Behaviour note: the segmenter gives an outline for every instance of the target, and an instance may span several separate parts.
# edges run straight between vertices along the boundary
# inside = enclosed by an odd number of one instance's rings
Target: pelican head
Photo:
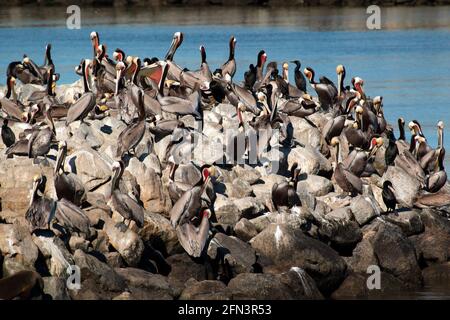
[[[284,70],[288,70],[289,66],[290,65],[286,62],[284,62],[282,66]]]
[[[343,65],[341,64],[337,66],[336,69],[336,74],[340,75],[344,73],[345,71],[345,69]]]
[[[362,106],[358,105],[355,109],[355,112],[359,114],[362,114],[364,110]]]
[[[338,137],[333,137],[330,142],[331,144],[331,146],[335,146],[339,144],[339,140]]]
[[[442,121],[440,121],[437,123],[437,127],[440,129],[444,129],[444,122]]]
[[[264,93],[260,91],[257,95],[258,101],[262,102],[266,100],[266,97]]]

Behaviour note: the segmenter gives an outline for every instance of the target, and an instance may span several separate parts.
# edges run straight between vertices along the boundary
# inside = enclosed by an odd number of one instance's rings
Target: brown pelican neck
[[[438,129],[438,148],[441,148],[442,150],[444,141],[444,136],[442,127],[439,126]]]
[[[10,76],[8,76],[7,81],[7,91],[5,97],[8,99],[10,99],[12,92],[12,77]]]
[[[47,106],[45,112],[45,117],[48,124],[54,135],[56,136],[56,130],[53,119],[52,118],[51,114],[51,110],[50,106]]]
[[[55,95],[54,94],[53,89],[53,77],[54,71],[53,73],[53,68],[49,68],[51,69],[47,72],[47,94],[51,96]]]
[[[232,36],[229,43],[229,56],[228,61],[230,61],[234,59],[235,51],[235,46],[236,40],[234,36]]]
[[[114,164],[113,167],[113,173],[111,185],[111,194],[118,188],[119,182],[123,174],[124,170],[124,166],[122,161],[118,161],[120,162]],[[115,165],[118,164],[118,166]]]
[[[174,181],[175,173],[179,165],[177,163],[173,162],[172,164],[171,162],[171,166],[169,175],[169,179],[172,181]]]
[[[67,152],[67,146],[65,145],[59,149],[56,161],[54,172],[55,175],[58,175],[61,169],[64,173],[64,164]]]
[[[87,78],[87,73],[88,73],[87,69],[88,67],[85,60],[84,60],[82,64],[82,73],[83,81],[84,91],[85,93],[89,92],[89,88]]]
[[[46,46],[46,50],[44,60],[44,65],[49,65],[53,64],[53,62],[51,56],[51,44],[47,44]]]
[[[399,140],[401,140],[405,141],[405,136],[404,123],[403,119],[399,118],[398,120],[398,124],[400,133]]]

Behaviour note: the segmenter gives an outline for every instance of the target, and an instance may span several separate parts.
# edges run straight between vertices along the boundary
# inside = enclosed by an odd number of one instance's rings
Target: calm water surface
[[[435,125],[441,119],[448,125],[444,133],[449,134],[450,117],[450,7],[410,8],[382,8],[382,30],[368,31],[365,23],[367,16],[364,8],[339,9],[333,8],[288,8],[271,10],[259,8],[247,8],[229,9],[217,7],[206,9],[173,8],[169,9],[94,9],[82,8],[82,30],[68,30],[65,26],[65,8],[54,7],[49,9],[33,8],[0,9],[0,74],[4,75],[6,66],[10,61],[20,59],[25,52],[39,63],[43,60],[44,46],[49,41],[53,46],[53,57],[63,83],[70,83],[78,79],[73,70],[83,57],[92,57],[89,34],[93,29],[100,33],[101,42],[107,44],[110,52],[119,46],[128,54],[143,57],[163,57],[167,50],[174,32],[182,30],[185,34],[184,42],[176,55],[176,61],[181,65],[194,69],[199,67],[200,59],[198,48],[202,44],[206,46],[208,63],[213,70],[227,60],[229,36],[234,35],[237,39],[236,57],[238,62],[237,80],[242,80],[242,75],[250,63],[255,63],[257,54],[260,49],[266,50],[269,61],[275,60],[280,62],[298,59],[306,66],[314,67],[317,75],[325,75],[336,81],[335,66],[343,63],[347,70],[347,85],[353,75],[364,78],[366,92],[371,96],[380,95],[384,97],[385,115],[390,123],[396,123],[397,118],[401,116],[407,121],[415,119],[420,121],[430,144],[435,147],[437,141]],[[420,299],[450,298],[449,290],[434,291],[429,289],[401,297]],[[446,148],[450,151],[450,139],[446,139]]]

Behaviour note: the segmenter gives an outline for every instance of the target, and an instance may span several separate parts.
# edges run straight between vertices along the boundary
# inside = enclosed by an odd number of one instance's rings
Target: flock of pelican
[[[439,139],[436,149],[430,146],[417,120],[407,123],[412,135],[410,141],[406,140],[403,119],[398,120],[400,133],[398,139],[384,117],[382,96],[370,98],[364,90],[364,80],[354,76],[346,86],[346,69],[342,64],[336,67],[337,84],[325,76],[318,78],[311,66],[301,70],[301,61],[293,60],[295,82],[289,82],[289,63],[283,63],[280,70],[276,62],[266,63],[267,55],[265,51],[260,51],[255,65],[251,64],[244,74],[244,82],[238,83],[233,81],[236,72],[235,49],[237,41],[233,36],[229,42],[229,59],[213,72],[208,63],[205,46],[200,47],[201,64],[199,70],[189,70],[178,65],[174,60],[177,50],[183,42],[183,33],[177,32],[164,59],[128,56],[119,48],[109,55],[97,32],[91,32],[90,37],[93,53],[92,59],[83,59],[74,71],[82,78],[83,93],[76,95],[73,103],[62,103],[55,93],[56,83],[59,77],[51,56],[51,44],[46,47],[44,64],[39,66],[27,55],[20,61],[10,62],[7,71],[7,91],[0,99],[3,122],[1,133],[8,157],[31,157],[37,163],[46,161],[46,156],[53,145],[57,145],[58,151],[53,181],[58,199],[52,199],[44,195],[47,179],[43,174],[34,177],[29,206],[26,216],[32,231],[50,228],[55,218],[65,230],[89,236],[90,229],[89,218],[82,208],[86,195],[85,187],[76,174],[63,170],[68,147],[66,141],[58,139],[53,120],[64,120],[68,130],[72,122],[105,117],[118,117],[126,126],[117,139],[116,159],[112,168],[109,208],[122,216],[127,227],[133,224],[140,229],[144,224],[145,211],[140,202],[121,188],[120,182],[126,166],[126,157],[133,157],[137,146],[147,131],[151,132],[154,142],[172,134],[163,164],[170,167],[169,191],[173,206],[170,212],[170,222],[176,230],[181,244],[188,254],[194,257],[201,256],[210,233],[210,220],[216,195],[212,182],[220,167],[246,160],[250,152],[261,153],[269,148],[274,130],[280,130],[283,147],[295,146],[290,117],[306,118],[319,112],[325,120],[320,129],[328,149],[326,156],[332,158],[334,165],[332,179],[345,196],[363,194],[364,177],[374,175],[383,176],[389,166],[400,166],[413,177],[421,180],[420,197],[436,195],[448,180],[444,167],[443,122],[437,123]],[[235,107],[239,128],[227,149],[227,164],[206,164],[200,167],[184,159],[189,141],[188,137],[194,130],[179,118],[190,115],[202,132],[205,110],[213,110],[219,103],[229,103]],[[291,180],[272,186],[272,200],[275,210],[281,207],[290,208],[301,205],[297,190],[297,183],[301,170],[301,163],[296,163],[291,167]],[[18,97],[14,86],[17,80],[25,84],[45,85],[45,90],[33,92],[25,105]],[[385,180],[382,195],[388,211],[394,211],[397,205],[396,192],[391,182]],[[23,133],[16,137],[10,127],[12,123],[20,123],[24,128]],[[250,131],[258,136],[256,152],[248,141]],[[175,171],[181,169],[184,181],[174,181]],[[244,146],[237,146],[243,140]],[[170,113],[176,117],[166,117]]]

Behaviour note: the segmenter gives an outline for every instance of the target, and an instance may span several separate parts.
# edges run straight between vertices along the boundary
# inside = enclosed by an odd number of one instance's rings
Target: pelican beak
[[[98,108],[101,112],[105,112],[110,109],[109,108],[107,105],[103,104],[101,105],[99,105]]]
[[[395,189],[391,186],[389,184],[388,189],[391,190],[395,195]]]
[[[342,73],[338,73],[338,99],[341,95],[341,86],[340,84],[342,80]]]

